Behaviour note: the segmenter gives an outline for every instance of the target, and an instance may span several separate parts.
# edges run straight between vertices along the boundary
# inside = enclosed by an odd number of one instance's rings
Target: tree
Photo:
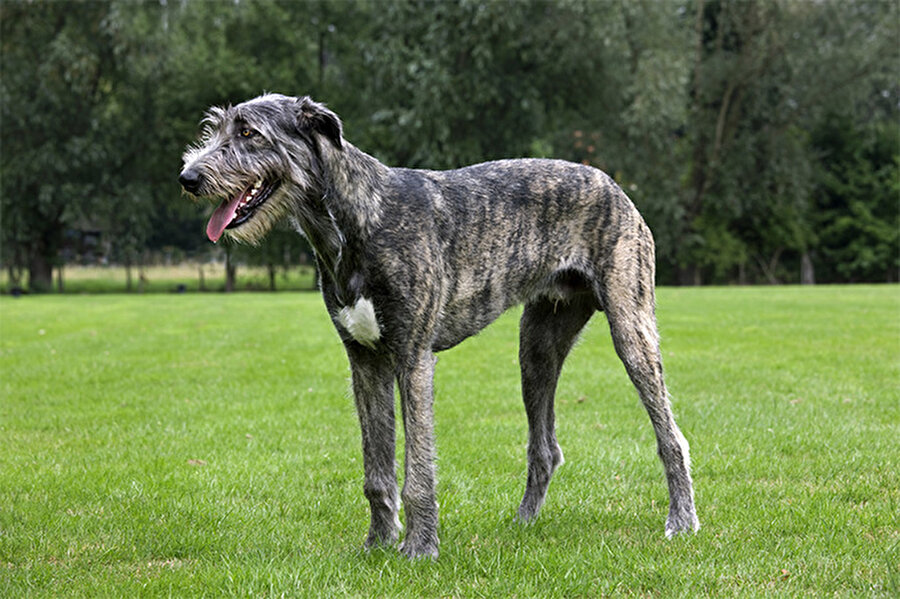
[[[580,100],[608,97],[609,81],[604,80],[601,36],[591,27],[598,22],[603,7],[593,2],[552,3],[529,1],[512,3],[494,2],[419,3],[389,2],[379,5],[373,34],[365,53],[371,75],[367,89],[372,115],[364,145],[389,162],[413,167],[452,168],[491,158],[529,155],[550,143],[546,136],[570,118]],[[567,94],[558,93],[564,84]]]
[[[266,91],[314,95],[341,114],[350,140],[392,165],[443,169],[503,157],[550,156],[594,164],[611,174],[634,200],[656,235],[660,283],[826,281],[896,278],[897,155],[900,47],[900,4],[875,0],[792,2],[788,0],[679,0],[664,2],[572,0],[519,2],[344,0],[133,3],[117,0],[77,3],[9,1],[0,4],[0,134],[0,248],[13,280],[27,270],[32,289],[48,289],[65,232],[86,225],[104,230],[116,260],[133,265],[147,252],[174,245],[195,256],[207,248],[202,222],[210,207],[185,201],[176,182],[183,147],[195,138],[200,118],[209,105],[236,103]],[[274,265],[285,250],[274,237],[272,248],[239,249],[234,257]]]
[[[750,269],[770,283],[797,276],[781,269],[786,254],[797,264],[814,253],[816,220],[811,213],[811,200],[818,157],[808,138],[830,104],[852,110],[869,105],[861,114],[872,114],[873,87],[883,85],[884,74],[897,66],[897,5],[875,2],[798,4],[773,0],[763,2],[697,1],[695,26],[696,48],[687,131],[691,149],[690,170],[681,198],[684,207],[683,230],[687,242],[677,256],[683,282],[700,282],[701,272],[720,280],[736,267],[743,281]]]
[[[114,59],[105,20],[107,3],[64,4],[48,2],[22,3],[4,2],[0,7],[0,44],[2,60],[2,78],[0,82],[0,115],[3,125],[3,156],[0,168],[0,210],[3,216],[3,251],[28,271],[30,288],[35,291],[49,291],[54,266],[66,226],[81,218],[92,218],[91,200],[98,191],[98,174],[105,172],[109,155],[108,148],[101,141],[100,116],[111,94]]]
[[[898,174],[900,143],[896,131],[881,124],[862,129],[846,115],[832,115],[825,119],[813,135],[813,144],[823,157],[817,174],[818,179],[814,195],[814,211],[818,240],[816,252],[820,255],[818,272],[823,281],[896,281],[900,264],[900,212],[897,207],[900,196],[900,178]]]

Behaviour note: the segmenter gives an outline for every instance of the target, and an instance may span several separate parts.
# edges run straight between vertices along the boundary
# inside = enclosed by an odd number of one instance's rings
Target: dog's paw
[[[414,537],[408,537],[400,544],[400,552],[409,559],[417,559],[426,558],[436,560],[439,554],[438,547],[438,541],[436,537],[432,538],[422,539]]]
[[[375,548],[384,547],[391,547],[397,544],[399,537],[399,533],[396,529],[388,531],[382,531],[370,530],[364,544],[364,549],[368,551]]]
[[[665,532],[666,538],[671,538],[679,534],[696,532],[700,527],[699,520],[695,512],[692,510],[688,511],[670,512],[665,525]]]
[[[515,520],[520,523],[524,524],[528,524],[534,521],[540,511],[542,502],[530,501],[527,496],[519,507],[516,514]]]

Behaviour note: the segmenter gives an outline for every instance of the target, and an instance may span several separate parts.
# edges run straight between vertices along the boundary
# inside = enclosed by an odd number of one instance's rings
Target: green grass
[[[210,263],[202,264],[186,262],[167,266],[161,265],[147,266],[142,269],[135,267],[131,268],[132,288],[128,290],[128,276],[125,266],[66,266],[62,273],[64,293],[74,294],[83,293],[95,294],[116,293],[174,293],[180,289],[187,292],[205,291],[220,292],[225,289],[225,268],[223,263]],[[296,266],[287,270],[280,268],[276,271],[275,286],[277,291],[307,291],[316,288],[313,266]],[[236,291],[268,291],[270,287],[268,269],[264,267],[239,265],[236,269]],[[4,269],[0,274],[0,294],[8,294],[13,286],[7,273]],[[59,289],[59,269],[54,269],[52,293],[57,293]],[[141,273],[144,277],[142,285],[140,279]],[[27,280],[22,283],[27,288]]]
[[[658,307],[668,381],[681,427],[692,444],[697,505],[702,527],[697,535],[666,541],[662,535],[668,498],[649,422],[613,350],[602,314],[595,318],[568,362],[558,391],[559,438],[568,459],[553,481],[543,512],[534,525],[520,526],[512,520],[524,485],[526,424],[518,393],[517,312],[508,314],[481,335],[442,355],[436,379],[441,556],[437,562],[407,562],[394,550],[360,551],[367,528],[359,437],[343,351],[315,294],[0,297],[0,597],[243,596],[450,596],[457,597],[653,595],[898,596],[900,582],[900,287],[860,287],[660,289]]]

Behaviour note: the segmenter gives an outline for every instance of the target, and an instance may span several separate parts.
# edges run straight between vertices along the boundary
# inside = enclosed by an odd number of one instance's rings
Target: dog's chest
[[[381,331],[371,300],[361,296],[353,306],[346,306],[340,309],[337,316],[337,320],[341,327],[357,342],[371,348],[380,339]]]

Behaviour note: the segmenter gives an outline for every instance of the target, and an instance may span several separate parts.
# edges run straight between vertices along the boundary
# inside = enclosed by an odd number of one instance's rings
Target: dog
[[[406,532],[399,550],[410,558],[438,556],[438,506],[435,489],[433,397],[434,355],[479,332],[510,307],[522,303],[519,354],[523,396],[528,422],[527,483],[516,517],[524,522],[535,518],[543,504],[551,477],[564,458],[555,433],[554,396],[561,368],[580,331],[597,310],[606,314],[615,348],[650,417],[668,485],[670,503],[665,536],[697,530],[688,444],[675,422],[664,380],[655,315],[654,244],[650,230],[622,189],[605,173],[589,166],[549,159],[500,160],[448,171],[390,168],[346,141],[339,116],[311,98],[266,94],[235,106],[210,109],[203,121],[200,142],[185,151],[179,181],[188,194],[218,201],[205,232],[214,243],[224,235],[239,241],[257,244],[276,223],[287,221],[312,244],[319,269],[321,293],[351,365],[353,391],[361,427],[364,462],[364,493],[371,506],[371,522],[365,546],[394,545],[400,537],[399,498],[405,508]],[[394,382],[399,388],[405,435],[405,482],[398,498],[395,458]]]

